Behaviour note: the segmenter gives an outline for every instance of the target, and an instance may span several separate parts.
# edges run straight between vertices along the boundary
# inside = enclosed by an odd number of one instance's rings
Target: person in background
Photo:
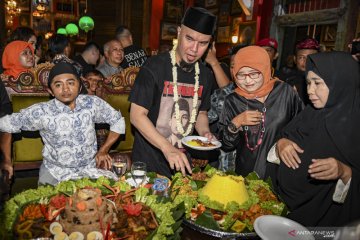
[[[74,57],[73,60],[82,66],[84,76],[89,72],[95,69],[95,66],[99,59],[100,55],[99,46],[94,42],[88,42],[84,47],[83,52],[80,54]]]
[[[294,60],[295,56],[291,54],[292,55],[288,55],[286,59],[285,64],[282,68],[281,66],[280,72],[279,79],[285,80],[290,76],[294,75],[296,72],[297,71],[296,68]]]
[[[272,78],[276,77],[279,78],[280,74],[278,70],[275,70],[277,69],[273,67],[274,61],[277,60],[278,56],[278,52],[277,51],[278,47],[278,43],[275,39],[271,38],[265,38],[260,40],[255,44],[265,49],[269,55],[271,66],[271,74]]]
[[[37,39],[34,30],[28,27],[18,27],[11,33],[9,37],[8,42],[9,43],[13,41],[23,41],[27,42],[31,44],[34,50],[36,49]]]
[[[0,131],[14,133],[23,130],[34,131],[39,130],[44,144],[43,153],[43,162],[40,169],[39,176],[39,184],[48,184],[55,185],[62,181],[84,177],[97,178],[102,175],[112,178],[117,179],[116,175],[108,171],[111,167],[111,158],[108,152],[113,143],[118,139],[119,135],[125,133],[125,122],[120,112],[115,110],[107,103],[98,97],[79,94],[81,86],[80,81],[76,71],[70,63],[60,62],[53,67],[50,71],[48,79],[48,91],[55,98],[47,102],[35,104],[19,112],[0,118]],[[97,152],[97,146],[94,123],[108,123],[110,126],[110,133],[104,145]]]
[[[185,175],[187,170],[191,174],[191,169],[188,159],[182,149],[177,148],[166,139],[171,131],[169,124],[171,117],[171,109],[174,104],[179,105],[179,100],[183,99],[189,103],[190,109],[189,123],[185,129],[181,123],[179,106],[175,106],[175,111],[178,131],[181,138],[192,134],[194,127],[199,135],[206,137],[211,141],[213,137],[209,129],[207,111],[210,106],[211,85],[214,81],[213,76],[209,69],[199,61],[208,48],[216,25],[216,17],[205,9],[201,8],[190,7],[186,12],[178,29],[178,42],[171,51],[150,57],[141,68],[137,76],[129,98],[131,103],[130,118],[132,124],[136,127],[135,138],[132,157],[134,162],[142,161],[147,163],[148,171],[153,171],[168,177],[174,174],[173,170],[180,171]]]
[[[288,217],[306,226],[314,227],[319,226],[330,227],[335,226],[339,227],[360,219],[360,150],[359,146],[360,132],[359,124],[360,114],[359,104],[360,100],[359,93],[360,70],[358,64],[349,53],[341,52],[326,52],[309,55],[306,64],[307,90],[311,103],[291,122],[282,131],[279,139],[268,155],[268,161],[280,164],[278,170],[272,178],[273,184],[276,190],[289,209]]]
[[[137,67],[141,67],[145,62],[147,58],[146,52],[141,48],[133,44],[133,42],[132,35],[128,27],[123,26],[119,26],[116,30],[116,39],[121,42],[122,45],[124,49],[124,59],[121,63],[121,67],[124,69],[129,67],[132,66]]]
[[[121,62],[123,61],[124,57],[124,50],[122,45],[120,41],[116,40],[112,40],[104,44],[104,52],[105,60],[104,64],[98,66],[97,69],[98,70],[103,74],[105,78],[109,77],[122,71]]]
[[[294,59],[294,61],[296,65],[297,70],[293,75],[289,75],[286,79],[281,79],[283,80],[295,88],[305,105],[311,104],[307,94],[306,87],[305,68],[306,64],[307,56],[311,54],[318,53],[319,51],[319,44],[316,40],[311,38],[307,38],[296,45],[296,51]]]
[[[87,94],[87,91],[82,80],[83,74],[83,70],[82,66],[78,63],[70,59],[71,49],[70,41],[69,40],[65,35],[59,34],[54,34],[49,40],[48,44],[50,49],[53,56],[52,61],[53,64],[56,64],[62,62],[68,63],[72,65],[75,69],[77,73],[77,76],[81,79],[80,83],[82,87],[80,88],[81,90],[80,94]]]
[[[15,79],[23,72],[27,71],[34,66],[34,50],[32,44],[24,41],[20,41],[16,40],[18,41],[13,41],[6,45],[3,54],[2,58],[2,62],[4,70],[5,75],[11,76]]]
[[[209,112],[208,110],[208,115],[211,132],[213,132],[217,138],[218,137],[219,131],[219,125],[218,127],[219,117],[223,109],[225,99],[229,94],[233,92],[236,86],[232,77],[230,82],[227,78],[227,80],[230,83],[224,87],[216,89],[214,91],[211,95],[211,106]],[[229,152],[225,152],[221,150],[221,153],[219,157],[219,168],[224,171],[235,171],[235,164],[236,150]],[[237,52],[242,48],[248,46],[241,44],[233,47],[230,52],[230,66],[232,66],[228,69],[229,75],[234,63],[234,58]],[[206,59],[209,62],[208,58],[211,58],[212,54],[210,51]],[[223,75],[219,74],[215,75],[216,79]]]
[[[29,43],[33,46],[33,52],[36,48],[37,39],[35,33],[33,29],[26,27],[18,27],[11,33],[7,42],[9,43],[13,41],[24,41]],[[2,59],[0,62],[0,72],[1,74],[4,70],[2,64]],[[3,52],[1,52],[1,57],[3,54]]]
[[[0,171],[6,171],[9,177],[9,179],[11,179],[13,175],[13,166],[11,160],[11,145],[12,137],[11,133],[1,132],[0,130]],[[6,115],[8,115],[12,113],[12,106],[4,85],[2,81],[0,79],[0,118]]]
[[[41,63],[45,62],[43,58],[43,53],[42,48],[43,40],[42,36],[38,36],[37,38],[36,47],[34,53],[35,51],[35,66]]]
[[[88,72],[87,73],[84,78],[86,83],[87,90],[89,95],[97,95],[97,90],[99,86],[99,82],[103,81],[104,79],[104,78],[103,74],[99,71],[95,69]]]
[[[254,171],[257,173],[260,178],[264,179],[268,176],[268,172],[266,158],[268,152],[277,139],[277,135],[302,109],[302,102],[293,88],[284,82],[271,77],[271,67],[268,53],[263,48],[256,46],[248,46],[239,50],[235,56],[232,72],[236,87],[235,91],[226,97],[219,122],[219,135],[222,142],[222,149],[228,152],[236,149],[236,153],[235,172],[240,175],[245,176]]]

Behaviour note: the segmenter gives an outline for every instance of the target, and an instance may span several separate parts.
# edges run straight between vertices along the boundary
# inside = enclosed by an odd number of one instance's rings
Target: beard
[[[179,66],[183,71],[188,72],[188,73],[193,71],[195,67],[195,63],[188,63],[183,60],[181,60],[179,64]]]

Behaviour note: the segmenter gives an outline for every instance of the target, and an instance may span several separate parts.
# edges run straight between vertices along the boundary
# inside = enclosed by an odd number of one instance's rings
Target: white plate
[[[290,219],[283,217],[271,215],[266,215],[259,217],[255,220],[254,224],[254,228],[257,234],[264,240],[285,240],[289,239],[294,240],[315,240],[314,236],[310,232],[309,230],[300,224]]]
[[[220,142],[217,140],[212,141],[210,142],[216,146],[206,147],[196,146],[192,146],[186,143],[189,141],[196,139],[198,139],[204,142],[207,142],[208,140],[208,138],[200,136],[187,136],[183,138],[182,138],[181,142],[188,147],[193,149],[200,150],[211,150],[216,149],[221,147],[221,142]]]

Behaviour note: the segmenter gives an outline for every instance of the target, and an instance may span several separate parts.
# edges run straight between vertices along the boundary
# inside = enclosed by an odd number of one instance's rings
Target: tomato
[[[142,205],[138,203],[139,204],[135,204],[129,203],[125,205],[123,205],[123,209],[125,210],[128,215],[137,216],[139,216],[141,213],[142,209]]]

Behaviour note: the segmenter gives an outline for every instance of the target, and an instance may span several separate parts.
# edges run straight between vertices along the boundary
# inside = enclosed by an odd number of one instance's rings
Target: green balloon
[[[69,23],[68,25],[67,23],[65,30],[66,28],[66,32],[71,36],[76,35],[79,33],[79,29],[78,29],[77,25],[73,24],[74,23]]]
[[[90,17],[88,16],[84,16],[79,19],[79,25],[80,29],[84,30],[85,32],[89,32],[88,31],[93,29],[94,27],[94,20]]]
[[[58,34],[67,35],[67,32],[65,28],[58,28],[57,33]]]

